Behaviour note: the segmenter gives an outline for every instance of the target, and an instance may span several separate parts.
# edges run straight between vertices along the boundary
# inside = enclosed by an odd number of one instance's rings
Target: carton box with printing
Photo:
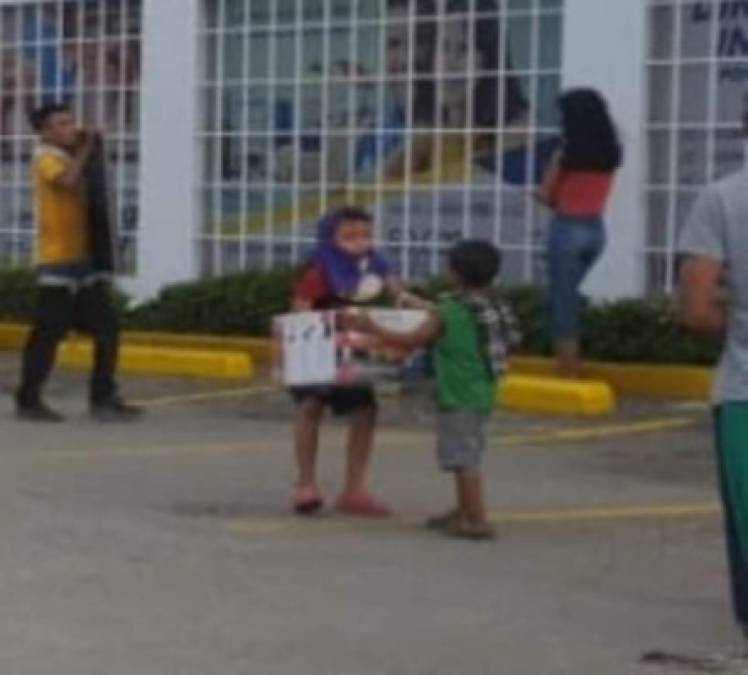
[[[274,364],[274,379],[284,386],[332,385],[351,385],[398,380],[410,361],[419,357],[418,353],[395,348],[370,334],[344,328],[341,314],[352,310],[312,311],[287,314],[275,317],[273,324]],[[373,321],[390,330],[407,332],[421,324],[428,317],[423,310],[408,310],[376,308],[365,310]]]

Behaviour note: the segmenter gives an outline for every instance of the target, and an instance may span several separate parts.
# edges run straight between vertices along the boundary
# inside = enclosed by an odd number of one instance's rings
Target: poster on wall
[[[420,0],[414,4],[398,0],[362,3],[372,15],[352,17],[351,2],[312,0],[303,3],[305,28],[299,33],[294,2],[253,3],[252,30],[244,49],[226,50],[225,72],[241,72],[241,64],[229,61],[249,56],[247,87],[224,86],[222,102],[222,179],[226,184],[244,179],[259,189],[232,200],[223,193],[222,232],[263,233],[270,222],[276,242],[284,236],[313,237],[313,225],[324,205],[333,206],[351,199],[366,206],[379,205],[381,240],[393,250],[404,249],[411,275],[429,274],[433,255],[417,256],[416,248],[447,244],[467,233],[482,237],[527,242],[534,211],[529,193],[558,143],[556,100],[560,84],[560,14],[554,14],[542,22],[544,55],[530,54],[532,24],[530,15],[505,18],[494,0],[476,0],[474,13],[468,0],[450,0],[439,17],[433,0]],[[263,186],[273,184],[273,204],[269,207]],[[249,141],[240,141],[241,131],[248,132]],[[276,24],[264,33],[257,26]]]

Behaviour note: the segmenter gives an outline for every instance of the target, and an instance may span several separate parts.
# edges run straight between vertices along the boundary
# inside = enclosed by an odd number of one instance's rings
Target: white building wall
[[[645,79],[647,2],[643,0],[565,0],[566,9],[563,54],[563,87],[592,86],[603,92],[619,127],[625,151],[625,163],[617,178],[606,221],[608,228],[608,246],[602,259],[594,269],[585,285],[585,291],[595,297],[604,298],[638,295],[643,292],[643,244],[645,211],[642,191],[645,173],[646,149],[644,133],[644,117],[647,93]]]
[[[124,281],[125,288],[136,297],[145,297],[156,293],[163,284],[185,280],[196,276],[196,261],[194,235],[198,214],[196,187],[199,166],[195,139],[198,109],[197,81],[199,64],[197,35],[199,16],[199,0],[144,0],[144,13],[142,67],[141,212],[138,254],[139,262],[137,277]]]

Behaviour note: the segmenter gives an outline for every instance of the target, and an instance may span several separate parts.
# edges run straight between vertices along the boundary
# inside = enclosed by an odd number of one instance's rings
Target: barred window
[[[349,202],[368,208],[374,214],[379,242],[405,277],[419,277],[442,271],[448,247],[465,236],[492,239],[504,249],[504,277],[511,281],[530,281],[542,274],[542,239],[546,215],[534,202],[531,192],[557,142],[563,0],[205,0],[201,40],[202,64],[200,100],[201,216],[197,237],[202,274],[216,275],[247,268],[291,263],[304,259],[314,242],[314,224],[322,211]]]
[[[744,123],[748,110],[748,8],[743,0],[650,0],[648,57],[647,62],[649,99],[647,118],[648,164],[645,190],[646,206],[645,274],[647,293],[656,294],[670,291],[675,281],[675,247],[679,229],[686,219],[697,195],[704,185],[739,169],[744,164]]]
[[[28,122],[28,113],[42,103],[60,101],[69,103],[83,125],[95,127],[104,132],[115,197],[122,258],[127,273],[136,271],[135,247],[138,227],[138,194],[141,33],[141,0],[55,0],[51,1],[4,5],[0,6],[0,266],[28,264],[33,258],[34,224],[30,177],[30,163],[35,140]]]

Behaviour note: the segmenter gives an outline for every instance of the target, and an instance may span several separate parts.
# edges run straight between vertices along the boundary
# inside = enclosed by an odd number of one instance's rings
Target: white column
[[[604,256],[594,269],[585,285],[584,291],[597,298],[611,298],[641,294],[644,286],[644,271],[643,248],[645,219],[643,192],[646,155],[646,139],[644,135],[644,117],[646,110],[645,64],[646,60],[646,15],[648,2],[641,0],[564,0],[565,14],[563,56],[563,87],[586,86],[597,88],[606,97],[621,134],[625,153],[624,165],[616,179],[614,193],[607,212],[608,245]]]
[[[140,219],[138,241],[138,274],[134,279],[123,281],[124,288],[139,299],[152,295],[164,284],[192,278],[196,275],[196,254],[194,239],[198,203],[197,196],[196,118],[198,107],[198,40],[199,0],[144,0],[141,98],[142,106],[140,155],[141,159],[140,192]]]

